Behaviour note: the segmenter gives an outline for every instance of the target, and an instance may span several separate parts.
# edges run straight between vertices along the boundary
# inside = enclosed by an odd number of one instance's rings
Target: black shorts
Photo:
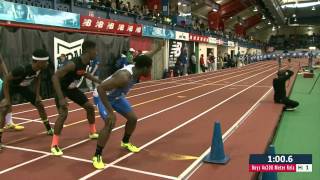
[[[9,94],[11,99],[15,94],[20,94],[22,97],[33,105],[35,105],[36,97],[36,96],[35,92],[31,91],[32,90],[28,87],[19,86],[15,86],[9,85]],[[2,86],[2,89],[0,97],[0,102],[3,98],[4,100],[4,89]]]
[[[67,97],[74,102],[79,105],[82,106],[89,101],[87,97],[86,97],[84,93],[77,88],[72,88],[74,89],[62,89],[62,94],[63,92],[64,97]],[[58,109],[60,105],[59,106],[59,101],[57,96],[55,96],[55,102]]]

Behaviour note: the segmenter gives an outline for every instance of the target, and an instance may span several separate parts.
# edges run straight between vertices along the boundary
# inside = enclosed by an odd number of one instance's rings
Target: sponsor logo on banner
[[[217,44],[217,39],[212,37],[209,37],[208,42],[211,44]]]
[[[81,55],[82,51],[82,44],[84,41],[84,39],[81,39],[70,43],[54,37],[54,62],[55,70],[57,70],[58,64],[58,58],[62,55],[60,54],[65,54],[67,58],[67,60],[69,60],[75,57],[79,57]]]
[[[118,22],[116,32],[118,34],[128,34],[127,27],[128,29],[128,23],[120,22]]]
[[[60,58],[61,54],[65,54],[66,56],[66,60],[70,60],[75,57],[79,57],[81,55],[82,51],[82,45],[84,41],[84,39],[81,39],[70,43],[60,39],[54,37],[54,60],[55,72],[57,69],[59,61],[59,56]],[[71,86],[75,87],[79,87],[81,84],[84,78],[85,77],[81,77],[81,79],[79,80],[74,81],[69,87]],[[85,72],[86,71],[77,71],[76,73],[79,75],[83,75]],[[87,69],[88,71],[88,66]]]
[[[175,64],[182,53],[183,50],[186,46],[187,42],[181,41],[170,40],[169,43],[169,67],[173,68],[174,66],[175,68]]]
[[[189,41],[189,33],[177,31],[175,32],[176,38],[176,40],[180,40]]]
[[[199,35],[193,34],[190,33],[189,36],[189,40],[192,41],[200,42],[204,43],[208,43],[209,42],[209,38],[206,36]]]
[[[144,36],[154,37],[159,38],[171,39],[175,39],[175,32],[173,30],[165,29],[157,27],[150,26],[144,25],[142,29],[143,29],[142,34]]]

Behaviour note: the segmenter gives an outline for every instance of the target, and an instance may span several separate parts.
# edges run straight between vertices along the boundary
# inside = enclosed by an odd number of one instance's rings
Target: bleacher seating
[[[269,46],[271,46],[275,48],[275,49],[288,50],[303,49],[307,49],[311,46],[315,46],[318,48],[320,48],[320,35],[315,35],[317,34],[312,35],[300,34],[292,34],[287,37],[284,35],[271,36],[270,40],[269,41]]]

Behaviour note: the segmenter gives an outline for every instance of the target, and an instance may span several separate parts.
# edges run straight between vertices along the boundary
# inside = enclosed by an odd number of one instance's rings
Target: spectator
[[[214,67],[215,59],[214,55],[211,53],[210,52],[208,59],[208,67],[209,71],[214,71]]]
[[[120,69],[127,65],[128,65],[128,60],[126,55],[127,53],[126,51],[122,51],[122,53],[120,57],[116,62],[115,69],[116,67],[116,70]]]
[[[180,61],[183,69],[182,70],[182,75],[189,75],[187,74],[188,64],[187,49],[185,48],[181,54],[179,58],[180,58]]]
[[[178,58],[175,64],[175,76],[181,76],[182,75],[183,67],[182,62],[181,64],[180,58]]]
[[[135,52],[136,51],[132,48],[130,48],[127,55],[128,63],[129,64],[133,64],[133,59]]]
[[[96,78],[99,79],[99,68],[100,60],[98,56],[96,58],[90,61],[89,71],[88,72]],[[95,83],[92,81],[86,78],[86,83],[90,91],[93,91],[98,85],[99,84]]]
[[[196,68],[197,62],[195,53],[193,52],[191,55],[191,59],[190,57],[191,61],[190,63],[191,65],[191,70],[190,70],[192,74],[196,73]]]
[[[200,61],[200,65],[202,72],[205,72],[206,66],[205,68],[204,56],[205,55],[201,54]]]
[[[57,69],[59,69],[64,66],[68,63],[68,61],[65,54],[61,54],[59,58],[58,56],[58,65]]]

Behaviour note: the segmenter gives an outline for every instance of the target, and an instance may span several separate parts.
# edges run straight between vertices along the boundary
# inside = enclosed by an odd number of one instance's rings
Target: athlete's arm
[[[53,86],[55,90],[56,94],[58,97],[59,101],[63,99],[64,99],[64,97],[61,89],[60,80],[68,73],[75,70],[75,64],[72,62],[70,62],[64,66],[60,69],[56,71],[54,75],[52,76],[52,80]]]

